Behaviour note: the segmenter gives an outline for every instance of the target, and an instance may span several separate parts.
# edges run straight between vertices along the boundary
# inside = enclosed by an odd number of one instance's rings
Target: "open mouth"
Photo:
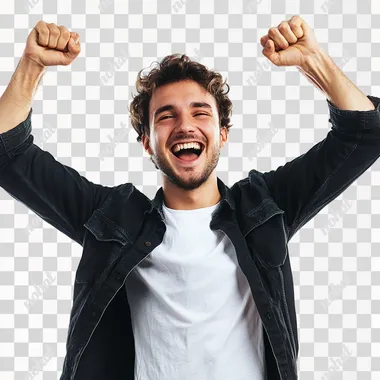
[[[199,158],[202,154],[205,148],[202,144],[201,149],[191,148],[186,149],[182,149],[176,152],[173,151],[172,147],[171,152],[175,157],[177,159],[181,162],[186,164],[187,163],[193,163],[199,159]]]

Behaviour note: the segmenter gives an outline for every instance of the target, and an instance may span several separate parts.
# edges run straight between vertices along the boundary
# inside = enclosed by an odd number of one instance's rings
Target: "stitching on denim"
[[[98,211],[98,213],[101,212],[100,208],[104,207],[112,198],[116,189],[112,189],[106,198],[103,203],[99,204],[94,210],[91,215],[82,225],[85,227],[88,222],[93,216],[95,213],[96,212]]]
[[[4,138],[1,133],[0,135],[0,140],[2,143],[4,147],[5,152],[9,158],[12,158],[8,151],[7,150]]]
[[[265,287],[262,280],[261,276],[259,276],[256,278],[258,282],[259,280],[260,286],[263,289],[265,289]],[[286,353],[286,349],[282,338],[281,340],[283,348],[283,349]],[[279,326],[275,317],[274,319],[279,330],[280,332]],[[269,307],[272,311],[272,306],[273,305],[269,304],[270,305]],[[268,339],[270,343],[269,335],[268,333]],[[286,355],[285,353],[285,357],[286,359]],[[276,361],[277,362],[278,362],[277,358]],[[271,342],[270,345],[272,346]],[[276,354],[275,357],[276,359]],[[256,256],[257,258],[257,255]],[[264,325],[264,322],[263,323]],[[273,346],[274,348],[274,345]]]
[[[284,315],[284,319],[285,325],[289,322],[289,329],[290,327],[289,335],[291,339],[290,343],[291,347],[293,350],[293,357],[296,358],[296,347],[294,334],[292,324],[292,322],[290,318],[288,302],[287,302],[285,290],[285,284],[284,275],[281,267],[278,267],[277,270],[279,272],[280,278],[281,288],[281,292],[282,292],[283,289],[284,299],[284,306],[286,315]],[[289,317],[289,321],[287,321],[287,317]],[[281,293],[281,298],[282,299],[283,298]]]
[[[5,133],[12,131],[14,133],[7,135],[9,136],[3,136],[4,141],[8,141],[12,139],[16,136],[23,132],[25,132],[25,128],[26,130],[28,126],[27,125],[23,125],[19,130],[16,130],[17,127],[15,127],[12,129],[6,132]]]
[[[98,210],[98,212],[102,214],[105,218],[105,213],[100,210],[109,203],[115,194],[116,191],[118,190],[117,187],[114,187],[110,192],[110,193],[106,198],[103,203],[102,203],[98,206],[94,212]],[[130,183],[125,183],[120,187],[120,191],[118,192],[120,192]],[[84,223],[85,225],[92,216],[91,214],[91,217]]]
[[[336,116],[341,117],[351,117],[352,115],[356,117],[360,116],[360,124],[361,122],[363,128],[365,129],[369,129],[368,123],[369,119],[375,117],[373,116],[377,116],[379,117],[380,106],[380,102],[376,105],[371,99],[367,97],[375,107],[373,110],[359,111],[361,110],[341,110],[333,105],[331,103],[331,107],[330,109]]]
[[[25,141],[26,141],[30,134],[27,130],[30,126],[31,125],[30,121],[26,120],[21,125],[21,127],[17,126],[0,135],[0,139],[2,142],[4,146],[5,152],[9,158],[13,158],[12,150],[16,148]],[[18,135],[24,132],[28,133],[27,134],[26,139],[16,146],[10,147],[12,148],[7,148],[7,142],[14,138]],[[17,128],[20,127],[19,129]]]
[[[109,203],[113,197],[115,189],[113,189],[102,204],[98,206],[100,207],[96,208],[99,209],[102,207],[103,207]]]
[[[280,331],[281,332],[280,336],[281,334],[281,341],[284,353],[285,353],[285,364],[287,363],[287,359],[286,356],[287,358],[286,352],[287,352],[284,342],[283,334],[282,334],[282,330],[279,325],[277,319],[278,318],[273,318],[274,322],[275,321],[278,331]],[[269,337],[268,338],[269,340]]]
[[[109,223],[114,227],[124,236],[125,236],[129,243],[132,244],[132,240],[126,231],[106,216],[104,212],[100,209],[103,207],[107,205],[111,200],[115,194],[118,188],[114,188],[104,201],[94,212],[98,211],[97,213],[102,219],[108,223]],[[119,192],[123,191],[123,189],[129,185],[131,184],[127,182],[120,187]],[[93,213],[89,219],[83,224],[85,224],[90,220],[94,213]]]
[[[285,213],[285,211],[280,209],[278,210],[273,210],[269,215],[268,214],[264,220],[260,220],[259,222],[260,223],[255,225],[245,233],[243,234],[244,238],[255,228],[263,224],[276,215],[281,214],[281,215]]]
[[[271,201],[271,199],[267,198],[265,199],[255,208],[249,211],[245,214],[245,216],[249,216],[253,214],[255,212],[259,211],[263,208],[264,208],[265,205]]]
[[[116,259],[120,259],[121,257],[122,256],[118,255],[113,258],[113,259],[105,269],[103,270],[101,275],[99,279],[98,278],[98,282],[97,293],[100,289],[101,285],[101,281],[104,281],[105,275],[107,271],[115,261]],[[89,307],[95,303],[96,298],[93,298],[89,304],[88,307]],[[122,251],[125,248],[121,247],[118,252]],[[94,288],[93,286],[92,289]],[[95,283],[94,284],[95,286]]]
[[[325,200],[324,203],[317,204],[310,212],[306,214],[302,220],[300,222],[298,217],[293,223],[293,224],[289,230],[289,241],[293,234],[293,230],[295,230],[298,225],[302,224],[304,220],[308,218],[314,211],[316,209],[322,205],[326,205],[340,190],[339,188],[336,192],[332,193],[330,197]],[[347,155],[341,163],[336,169],[335,171],[331,173],[311,198],[312,199],[320,192],[323,187],[330,179],[340,168],[348,159],[353,153],[356,149],[358,145],[358,143],[356,143],[353,148],[351,152]],[[360,141],[363,135],[363,130],[359,129],[357,133],[359,135],[358,136],[357,140]]]
[[[20,124],[5,132],[3,137],[4,141],[7,141],[13,138],[19,134],[23,132],[28,129],[31,125],[31,121],[28,118],[25,120]]]
[[[371,128],[371,123],[369,122],[373,121],[374,117],[371,116],[378,116],[376,117],[377,121],[379,121],[380,119],[380,112],[379,114],[380,108],[380,102],[377,107],[375,106],[376,107],[375,110],[367,111],[370,112],[374,112],[370,114],[369,113],[365,113],[365,119],[363,123],[364,125],[364,129],[368,130],[369,129],[379,128],[379,126],[378,125],[373,128]],[[371,117],[371,120],[370,118]]]
[[[369,111],[350,110],[341,110],[333,108],[330,108],[331,112],[335,114],[336,116],[341,117],[350,117],[354,116],[356,117],[360,116],[361,117],[366,114],[363,112],[371,112]],[[372,111],[374,111],[373,109]]]
[[[265,264],[260,257],[260,255],[259,254],[255,254],[255,256],[264,268],[268,268],[268,267],[272,268],[276,268],[276,267],[271,265],[269,262],[265,261]],[[254,252],[256,251],[253,251],[253,248],[252,251]]]
[[[132,244],[132,239],[129,238],[128,233],[117,224],[106,216],[100,209],[98,213],[98,214],[101,219],[107,223],[109,223],[113,227],[119,231],[123,236],[125,236],[128,241],[128,242]]]

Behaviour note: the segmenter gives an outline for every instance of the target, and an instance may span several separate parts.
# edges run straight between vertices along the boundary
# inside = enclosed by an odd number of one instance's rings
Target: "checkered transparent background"
[[[265,0],[204,1],[194,0],[127,1],[99,0],[76,1],[10,0],[1,3],[0,28],[0,91],[4,91],[24,49],[28,34],[39,20],[56,23],[80,34],[82,50],[77,59],[69,66],[50,67],[41,82],[33,102],[32,128],[36,143],[62,163],[72,167],[93,182],[111,186],[131,182],[152,199],[162,183],[160,175],[136,139],[137,135],[129,123],[128,107],[134,93],[137,72],[169,54],[181,52],[222,73],[231,87],[230,96],[234,106],[229,141],[222,150],[217,170],[219,176],[229,187],[246,176],[251,168],[266,172],[302,154],[324,138],[331,128],[326,97],[293,67],[276,67],[263,56],[260,38],[272,27],[296,14],[301,15],[313,29],[319,42],[352,81],[367,95],[380,96],[380,0],[325,1]],[[298,366],[301,379],[380,380],[380,163],[379,160],[341,195],[322,210],[294,236],[289,245],[294,280],[300,347]],[[81,254],[81,247],[0,189],[0,380],[43,379],[58,379],[61,374],[72,299],[74,276]]]

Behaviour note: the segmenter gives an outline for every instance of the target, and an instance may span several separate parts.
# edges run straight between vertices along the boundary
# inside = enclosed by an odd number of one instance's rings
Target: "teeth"
[[[200,144],[196,142],[190,142],[192,143],[181,144],[177,144],[174,146],[173,151],[175,153],[182,149],[188,149],[192,148],[201,150],[202,149]]]

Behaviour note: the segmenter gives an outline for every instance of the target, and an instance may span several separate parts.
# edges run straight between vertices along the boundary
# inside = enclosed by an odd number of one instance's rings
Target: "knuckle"
[[[54,36],[55,37],[60,35],[60,31],[56,25],[50,25],[49,30],[50,30],[50,34]]]
[[[268,30],[268,34],[271,35],[276,35],[276,29],[278,28],[274,27],[272,27]]]
[[[45,22],[41,20],[36,24],[35,28],[40,34],[44,36],[48,34],[49,30],[47,26],[46,22]]]
[[[278,27],[279,30],[287,30],[289,26],[290,25],[286,22],[284,21],[280,23]]]
[[[46,26],[46,22],[42,20],[41,20],[37,22],[36,26]]]
[[[70,39],[69,38],[71,34],[64,26],[60,26],[58,27],[60,31],[60,35],[66,39]]]

